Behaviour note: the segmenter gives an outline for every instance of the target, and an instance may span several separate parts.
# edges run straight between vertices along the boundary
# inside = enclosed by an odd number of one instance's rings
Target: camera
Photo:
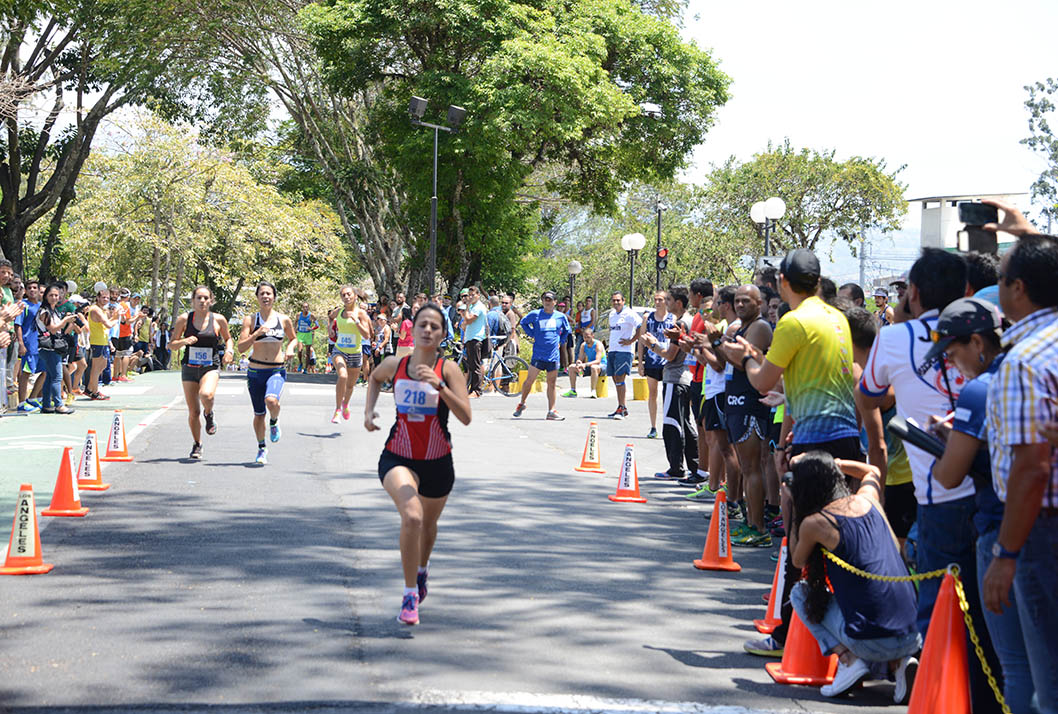
[[[968,226],[981,226],[990,223],[998,223],[998,210],[996,207],[978,202],[966,201],[957,203],[959,220]]]

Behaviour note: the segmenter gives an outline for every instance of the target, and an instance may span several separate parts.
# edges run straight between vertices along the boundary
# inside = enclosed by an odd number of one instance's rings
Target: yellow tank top
[[[358,324],[355,318],[346,318],[343,310],[336,318],[337,335],[336,348],[339,351],[346,354],[355,354],[361,350],[361,335]]]
[[[150,337],[150,320],[145,319],[141,324],[138,331],[138,340],[142,342],[148,342]]]
[[[108,332],[103,323],[88,319],[90,331],[89,334],[89,340],[91,345],[101,346],[109,344],[108,337]]]

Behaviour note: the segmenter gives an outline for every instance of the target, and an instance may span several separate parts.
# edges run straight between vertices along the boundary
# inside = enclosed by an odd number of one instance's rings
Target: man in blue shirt
[[[25,283],[25,310],[15,318],[15,334],[17,345],[11,347],[17,349],[21,359],[18,375],[19,412],[33,412],[40,408],[27,397],[30,377],[38,372],[43,372],[43,368],[38,370],[39,336],[36,319],[40,306],[40,296],[39,281],[31,280]]]
[[[461,313],[465,330],[464,343],[466,355],[466,365],[471,397],[481,397],[481,375],[480,370],[483,351],[483,344],[487,338],[486,311],[485,306],[481,303],[479,289],[475,286],[470,286],[467,290],[466,304],[464,309]]]
[[[566,315],[556,310],[555,296],[553,292],[547,291],[541,296],[543,307],[532,311],[521,320],[520,325],[527,336],[533,340],[533,353],[526,380],[522,388],[521,400],[514,413],[513,417],[520,417],[524,411],[526,399],[539,373],[543,370],[547,375],[547,393],[548,405],[547,420],[561,421],[565,419],[555,411],[557,377],[560,346],[571,332],[571,327]]]

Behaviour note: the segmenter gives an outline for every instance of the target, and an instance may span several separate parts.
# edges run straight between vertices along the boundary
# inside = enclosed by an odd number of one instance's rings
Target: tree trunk
[[[181,295],[183,287],[183,283],[185,266],[185,256],[181,253],[178,258],[177,267],[177,272],[173,290],[173,298],[171,315],[175,318],[181,311]]]
[[[61,195],[51,219],[42,254],[41,262],[38,272],[39,279],[43,281],[50,281],[54,279],[53,269],[54,255],[59,245],[59,236],[66,208],[69,203],[74,197],[74,189],[73,184],[69,184],[67,188]]]
[[[26,229],[19,224],[17,219],[9,216],[4,219],[3,230],[0,234],[0,257],[5,258],[13,263],[15,272],[22,275],[24,269],[23,260],[23,249]]]
[[[156,242],[153,248],[152,266],[151,289],[151,299],[150,306],[156,310],[158,306],[159,271],[160,265],[160,251]]]
[[[167,249],[166,253],[164,270],[160,285],[161,287],[161,295],[158,305],[159,315],[162,320],[166,312],[169,296],[169,277],[171,269],[171,254]]]

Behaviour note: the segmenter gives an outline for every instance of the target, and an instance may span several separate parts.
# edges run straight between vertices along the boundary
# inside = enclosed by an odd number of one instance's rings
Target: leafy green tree
[[[1050,78],[1025,87],[1029,97],[1024,104],[1029,111],[1029,125],[1030,135],[1022,143],[1043,156],[1047,164],[1045,169],[1031,187],[1032,200],[1043,205],[1042,214],[1049,220],[1058,219],[1058,140],[1051,129],[1048,117],[1055,109],[1053,98],[1058,91],[1058,78]]]
[[[787,139],[781,146],[769,146],[748,162],[740,163],[733,157],[711,171],[707,179],[700,207],[712,229],[752,248],[751,253],[763,252],[763,228],[750,219],[750,208],[756,202],[778,195],[786,204],[786,212],[771,234],[772,252],[776,254],[798,247],[815,249],[824,237],[843,239],[855,250],[860,233],[867,227],[883,231],[899,229],[901,217],[906,213],[905,186],[897,178],[903,167],[890,171],[884,160],[854,156],[844,161],[835,160],[835,152],[793,148]]]
[[[221,96],[217,89],[226,86],[237,99],[222,110],[222,102],[210,101],[212,117],[241,115],[244,119],[262,115],[259,93],[252,89],[235,93],[234,86],[245,86],[238,71],[210,72],[213,48],[206,43],[194,16],[184,11],[183,0],[23,0],[0,4],[0,77],[6,88],[2,120],[6,130],[0,138],[0,252],[22,268],[25,237],[30,226],[52,213],[41,265],[45,278],[53,273],[51,263],[67,206],[73,201],[75,186],[101,122],[120,108],[150,102],[169,115],[203,116],[196,98],[206,92]],[[40,113],[34,103],[45,106]]]
[[[395,0],[339,0],[307,6],[302,12],[330,85],[344,96],[363,98],[369,139],[399,180],[419,261],[428,235],[432,171],[432,135],[409,125],[406,108],[411,95],[429,97],[432,106],[460,105],[468,111],[466,123],[458,134],[441,138],[439,187],[439,268],[454,286],[515,272],[521,255],[536,250],[537,202],[552,195],[608,213],[615,211],[622,189],[632,180],[668,180],[684,165],[691,149],[702,141],[717,108],[726,101],[728,80],[705,51],[681,39],[677,27],[625,0],[596,0],[524,2],[513,0],[460,0],[409,4]],[[527,190],[527,181],[541,169],[552,170],[540,190]],[[639,106],[647,102],[660,107],[659,117],[646,116]],[[440,122],[435,108],[426,119]]]
[[[290,307],[305,297],[319,297],[321,288],[333,302],[339,284],[358,277],[341,241],[339,221],[327,205],[317,200],[296,200],[257,180],[247,167],[233,160],[231,153],[200,143],[192,132],[144,115],[127,133],[134,138],[115,149],[93,153],[85,167],[76,199],[70,206],[63,236],[65,248],[57,268],[85,285],[100,278],[149,293],[151,305],[170,306],[173,315],[188,306],[181,299],[195,284],[205,284],[215,292],[218,311],[231,315],[251,302],[255,281],[266,278],[278,286],[281,301]]]

